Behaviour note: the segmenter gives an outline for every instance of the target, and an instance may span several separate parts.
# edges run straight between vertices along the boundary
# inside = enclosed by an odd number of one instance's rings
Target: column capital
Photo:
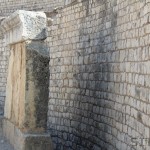
[[[0,33],[4,33],[3,34],[5,38],[5,43],[6,45],[10,45],[16,43],[22,42],[28,40],[42,40],[46,39],[47,35],[46,27],[47,21],[46,14],[43,12],[35,12],[22,10],[18,10],[10,16],[5,19],[1,22],[0,29]]]

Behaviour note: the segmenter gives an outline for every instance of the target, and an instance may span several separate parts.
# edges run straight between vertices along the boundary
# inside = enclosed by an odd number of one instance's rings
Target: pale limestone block
[[[9,71],[7,79],[6,97],[5,110],[5,117],[12,120],[13,121],[18,125],[22,122],[22,119],[20,118],[24,118],[24,105],[22,105],[25,101],[25,66],[26,62],[25,53],[24,44],[21,43],[21,44],[11,46],[11,52],[9,62],[9,67],[8,69]],[[19,123],[18,121],[19,119]]]
[[[46,39],[47,35],[46,29],[46,25],[47,21],[45,13],[41,12],[35,12],[20,10],[19,10],[4,20],[2,21],[0,29],[0,33],[3,33],[5,38],[5,43],[6,45],[24,41],[27,40],[41,40]]]

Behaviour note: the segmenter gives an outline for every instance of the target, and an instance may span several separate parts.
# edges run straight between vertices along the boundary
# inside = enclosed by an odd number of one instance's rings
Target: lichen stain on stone
[[[137,120],[142,123],[143,122],[142,117],[142,113],[138,112],[137,115]]]
[[[33,104],[29,105],[30,109],[26,109],[28,115],[26,116],[27,122],[30,122],[30,125],[28,123],[28,129],[33,132],[35,131],[37,132],[41,132],[45,131],[46,127],[48,106],[48,98],[49,90],[48,92],[49,82],[49,53],[47,56],[47,49],[43,48],[45,46],[38,47],[38,43],[36,42],[32,42],[34,43],[30,43],[30,45],[27,45],[27,61],[26,59],[27,67],[26,69],[27,71],[26,77],[27,76],[26,88],[27,96],[30,95],[30,101],[33,101]],[[32,100],[31,100],[31,96],[30,91],[34,91],[33,92]],[[32,124],[31,122],[31,118],[33,119]],[[27,102],[28,101],[28,97],[25,98],[27,98]],[[32,129],[30,129],[31,127],[32,125]],[[43,51],[46,50],[46,52]],[[29,111],[31,110],[32,112]]]

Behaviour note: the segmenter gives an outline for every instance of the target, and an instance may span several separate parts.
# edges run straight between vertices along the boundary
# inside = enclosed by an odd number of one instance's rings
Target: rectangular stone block
[[[9,139],[10,139],[10,143],[14,146],[15,150],[52,150],[53,148],[51,140],[51,136],[50,135],[46,133],[38,134],[30,134],[22,133],[22,131],[21,131],[13,124],[9,121],[9,120],[5,119],[3,121],[3,132],[5,137]]]
[[[28,41],[26,42],[18,43],[14,45],[11,46],[11,53],[9,63],[9,67],[7,83],[6,103],[5,106],[5,117],[10,120],[24,132],[30,132],[35,133],[44,132],[46,128],[47,119],[48,103],[48,99],[49,89],[48,91],[49,83],[49,55],[47,47],[42,42],[34,41],[35,42]]]
[[[46,39],[47,36],[46,27],[47,18],[46,20],[46,14],[42,12],[34,12],[30,11],[18,10],[10,16],[6,18],[6,19],[1,22],[0,30],[0,34],[1,33],[5,32],[4,36],[5,38],[5,44],[13,44],[24,41],[29,40],[41,40]]]

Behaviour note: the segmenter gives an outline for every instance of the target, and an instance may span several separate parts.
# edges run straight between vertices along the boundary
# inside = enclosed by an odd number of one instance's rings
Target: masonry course
[[[59,12],[53,18],[53,23],[48,26],[48,36],[46,42],[50,52],[50,62],[49,66],[50,72],[50,77],[48,113],[48,124],[47,122],[48,131],[51,135],[54,145],[55,150],[149,150],[150,148],[148,143],[141,144],[141,139],[149,139],[150,135],[149,131],[150,123],[150,60],[149,37],[150,30],[149,10],[149,1],[143,0],[142,1],[134,0],[81,0],[76,2],[70,1],[64,1],[60,2],[54,1],[45,2],[47,1],[40,2],[35,5],[31,2],[24,2],[19,3],[15,2],[9,3],[6,0],[1,7],[2,16],[8,15],[17,8],[21,10],[21,4],[24,5],[23,9],[36,10],[40,9],[47,12],[53,10],[54,7],[62,7]],[[0,101],[3,107],[5,98],[5,87],[7,72],[7,66],[9,50],[2,46],[3,42],[1,39],[0,51],[2,54],[0,57],[0,68]]]

